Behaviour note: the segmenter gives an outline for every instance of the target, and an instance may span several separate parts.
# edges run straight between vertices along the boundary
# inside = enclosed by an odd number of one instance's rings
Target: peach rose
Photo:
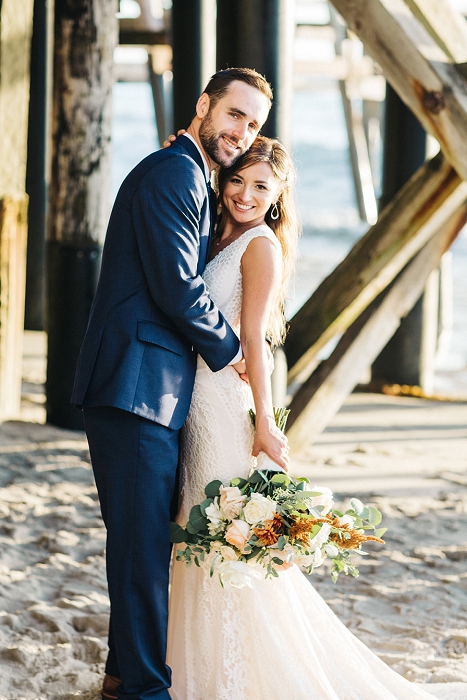
[[[239,488],[230,486],[226,487],[220,486],[220,500],[219,505],[228,520],[233,520],[239,515],[243,507],[243,505],[246,499],[246,495],[242,495]]]
[[[250,536],[250,528],[247,522],[240,520],[233,520],[231,524],[228,527],[225,533],[225,540],[242,552]]]

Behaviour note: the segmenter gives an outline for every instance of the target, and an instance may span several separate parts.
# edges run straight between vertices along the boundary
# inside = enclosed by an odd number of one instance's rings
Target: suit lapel
[[[212,189],[209,180],[206,184],[208,202],[209,200],[210,222],[209,235],[206,247],[202,253],[200,249],[200,256],[203,260],[203,270],[206,265],[212,240],[217,211],[217,198],[215,193]],[[205,169],[203,160],[199,151],[195,144],[190,139],[183,135],[181,135],[176,140],[197,164],[200,168],[203,174],[203,178],[205,179]]]

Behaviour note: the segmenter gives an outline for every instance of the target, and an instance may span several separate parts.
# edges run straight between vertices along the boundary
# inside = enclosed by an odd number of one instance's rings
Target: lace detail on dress
[[[281,574],[278,580],[255,581],[252,589],[222,589],[218,582],[207,579],[205,571],[173,560],[169,621],[168,662],[173,671],[172,700],[376,700],[432,700],[432,696],[408,682],[388,667],[347,630],[295,566]],[[230,366],[214,374],[199,357],[191,408],[182,434],[181,459],[184,483],[181,509],[177,520],[183,524],[187,521],[191,506],[204,500],[204,487],[211,480],[218,479],[227,482],[233,477],[247,474],[255,461],[251,454],[253,431],[247,411],[253,404],[251,390]],[[204,277],[212,298],[235,331],[239,333],[242,297],[241,258],[251,240],[257,236],[265,236],[278,244],[272,231],[264,225],[247,232],[218,254],[206,267]]]

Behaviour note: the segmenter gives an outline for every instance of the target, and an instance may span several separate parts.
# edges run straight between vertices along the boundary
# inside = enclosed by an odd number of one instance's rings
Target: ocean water
[[[344,118],[338,90],[330,88],[328,83],[321,89],[296,91],[294,95],[292,125],[292,153],[297,172],[296,201],[303,228],[293,298],[288,302],[287,312],[290,319],[319,284],[345,256],[367,227],[359,221],[350,167]],[[125,176],[142,158],[159,147],[151,90],[148,83],[117,83],[114,88],[112,135],[112,200]],[[453,320],[450,344],[438,358],[435,391],[467,396],[467,287],[465,283],[467,275],[467,234],[464,230],[452,247],[453,307]]]

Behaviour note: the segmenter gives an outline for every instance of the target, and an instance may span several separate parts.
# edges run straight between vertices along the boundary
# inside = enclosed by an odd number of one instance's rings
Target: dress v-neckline
[[[267,225],[264,223],[251,228],[246,231],[233,241],[229,244],[220,250],[212,259],[207,262],[206,267],[212,263],[215,260],[225,251],[233,245],[239,241],[247,234],[257,229]]]

